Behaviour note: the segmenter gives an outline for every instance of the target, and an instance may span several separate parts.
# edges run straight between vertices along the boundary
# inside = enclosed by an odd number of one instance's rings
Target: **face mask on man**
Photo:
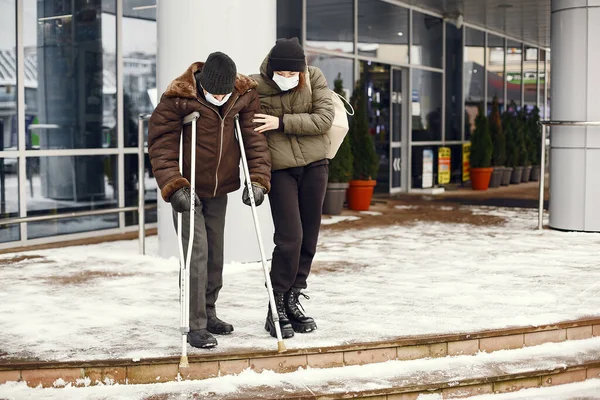
[[[228,101],[231,96],[231,93],[225,95],[221,101],[217,100],[213,95],[206,91],[205,96],[206,100],[210,103],[218,107],[222,106],[224,104]]]
[[[273,75],[273,80],[279,87],[282,91],[286,91],[290,90],[294,88],[298,85],[299,81],[299,74],[290,77],[286,77],[276,74]]]

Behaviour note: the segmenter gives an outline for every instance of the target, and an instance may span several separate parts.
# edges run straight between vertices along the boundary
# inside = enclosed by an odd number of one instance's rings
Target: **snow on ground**
[[[338,223],[344,221],[353,221],[361,219],[359,218],[361,217],[351,216],[331,216],[328,218],[324,218],[322,221],[322,225],[330,225]]]
[[[600,240],[599,234],[534,230],[537,212],[530,210],[487,208],[476,207],[473,212],[506,217],[507,224],[491,226],[431,223],[379,227],[361,230],[323,231],[307,294],[312,298],[301,302],[317,322],[319,330],[308,334],[299,334],[285,342],[288,348],[304,348],[373,341],[410,335],[466,332],[515,326],[545,324],[587,316],[600,315],[600,270],[597,256]],[[68,360],[159,357],[179,354],[178,262],[174,259],[164,260],[152,255],[138,256],[136,240],[31,252],[43,258],[1,264],[15,255],[0,256],[0,359],[25,358],[48,360]],[[235,325],[233,335],[218,338],[219,346],[212,350],[190,350],[196,354],[255,349],[275,350],[276,342],[263,330],[268,300],[260,264],[229,264],[225,268],[224,284],[217,307],[220,317]],[[149,251],[157,251],[157,237],[150,237],[147,244]]]
[[[379,216],[383,214],[381,212],[373,211],[360,211],[360,214],[364,215],[373,216]]]
[[[528,389],[513,393],[490,395],[472,396],[469,400],[596,400],[600,399],[600,379],[594,379],[582,382],[542,388]],[[424,400],[420,396],[418,400]],[[434,400],[441,400],[441,396],[439,399],[431,399]]]
[[[225,400],[244,398],[251,396],[273,398],[273,393],[280,395],[286,393],[291,394],[340,393],[391,388],[399,384],[406,386],[415,386],[482,378],[487,376],[517,374],[559,368],[568,364],[588,362],[595,359],[600,351],[600,337],[585,340],[546,344],[517,350],[508,350],[491,353],[480,353],[475,356],[463,356],[407,361],[396,361],[338,368],[318,369],[307,368],[286,374],[278,374],[268,371],[257,373],[248,369],[239,374],[197,381],[173,382],[159,384],[96,386],[81,388],[72,387],[45,389],[27,387],[25,383],[12,382],[0,386],[0,397],[10,400],[23,399],[94,399],[117,398],[125,400],[145,399],[152,395],[162,399],[208,398]],[[592,381],[581,385],[581,393],[600,388],[600,381]],[[505,400],[513,397],[483,397],[487,400]],[[553,387],[549,393],[560,391],[561,387]],[[578,393],[578,387],[571,387],[571,393]],[[530,397],[514,397],[516,399],[530,399]],[[567,397],[550,397],[554,399],[564,399]],[[441,398],[430,396],[437,400]]]

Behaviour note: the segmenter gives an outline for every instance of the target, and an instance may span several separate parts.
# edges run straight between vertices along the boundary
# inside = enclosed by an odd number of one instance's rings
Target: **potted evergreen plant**
[[[374,189],[376,182],[375,178],[378,170],[378,160],[373,141],[369,131],[367,115],[366,92],[362,82],[358,82],[354,90],[351,100],[351,104],[355,110],[355,114],[351,119],[348,136],[350,137],[350,141],[353,158],[353,178],[349,183],[349,188],[347,192],[348,206],[351,210],[361,211],[365,211],[369,209]]]
[[[506,163],[501,184],[503,186],[508,186],[510,183],[514,169],[516,149],[515,144],[515,120],[513,104],[511,104],[504,112],[502,115],[502,120],[503,130],[505,137],[505,147]]]
[[[519,147],[521,164],[523,168],[523,174],[522,172],[521,182],[529,182],[531,171],[531,167],[530,156],[529,152],[530,148],[529,123],[528,116],[525,106],[519,112],[518,116],[520,120],[520,125],[521,131],[519,135],[520,144]]]
[[[532,166],[530,181],[539,181],[541,168],[541,129],[539,124],[540,120],[540,109],[535,105],[529,116],[529,122],[530,148],[529,153]]]
[[[349,182],[352,177],[353,165],[353,157],[350,142],[350,135],[346,135],[334,158],[329,161],[329,179],[323,207],[323,214],[334,215],[339,215],[342,211]],[[340,73],[334,83],[334,92],[344,97],[343,83]]]
[[[519,135],[522,130],[515,103],[512,101],[506,112],[505,118],[507,130],[506,131],[506,143],[507,165],[513,168],[512,169],[510,180],[510,184],[517,184],[521,182],[523,168],[520,163],[520,143],[521,143]]]
[[[506,160],[506,140],[502,125],[501,115],[500,114],[498,98],[494,97],[492,105],[492,109],[489,118],[490,133],[492,138],[493,146],[492,164],[494,168],[490,182],[490,188],[496,188],[501,185],[505,167],[504,167]]]
[[[470,172],[472,186],[473,190],[486,190],[488,189],[493,169],[491,165],[493,146],[488,120],[484,112],[483,105],[480,105],[479,113],[475,121],[475,131],[471,137]]]

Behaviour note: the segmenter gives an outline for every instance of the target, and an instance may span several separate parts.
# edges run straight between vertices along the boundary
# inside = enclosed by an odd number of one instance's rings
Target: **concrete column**
[[[551,120],[587,121],[600,121],[600,103],[597,98],[600,91],[600,77],[597,73],[600,68],[600,43],[597,39],[600,35],[600,0],[552,0],[552,51]],[[550,192],[550,226],[555,229],[597,232],[600,228],[600,127],[553,127],[551,143]]]
[[[157,14],[158,38],[157,69],[157,81],[159,95],[165,90],[170,81],[179,76],[194,61],[204,61],[209,54],[215,51],[221,51],[229,55],[236,63],[238,72],[245,74],[258,73],[260,65],[276,39],[276,0],[247,1],[231,0],[158,0]],[[242,189],[229,195],[225,234],[225,262],[244,262],[261,260],[250,209],[241,202]],[[178,246],[172,220],[171,207],[161,199],[159,193],[158,223],[159,245],[159,254],[163,257],[178,257]],[[269,259],[273,248],[273,228],[268,200],[259,207],[263,237]]]

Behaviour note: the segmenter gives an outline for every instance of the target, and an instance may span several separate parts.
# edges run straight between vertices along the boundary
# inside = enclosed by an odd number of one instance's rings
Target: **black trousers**
[[[305,166],[274,171],[271,178],[271,190],[269,194],[269,198],[275,230],[274,238],[275,248],[273,253],[271,270],[270,274],[274,291],[278,293],[285,293],[293,287],[303,289],[307,288],[307,280],[316,250],[321,221],[322,210],[328,179],[328,160],[323,160]]]

